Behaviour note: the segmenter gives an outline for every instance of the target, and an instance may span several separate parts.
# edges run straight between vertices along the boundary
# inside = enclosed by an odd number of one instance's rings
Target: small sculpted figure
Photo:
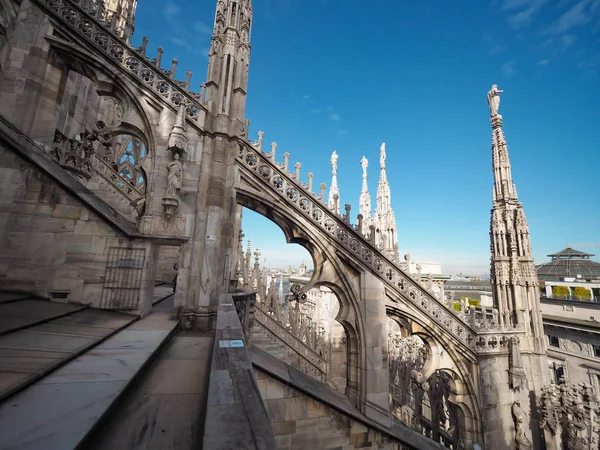
[[[178,192],[181,188],[182,170],[182,165],[179,160],[180,156],[179,153],[175,153],[173,157],[175,159],[167,165],[168,172],[167,185],[167,196],[172,197],[176,197]]]

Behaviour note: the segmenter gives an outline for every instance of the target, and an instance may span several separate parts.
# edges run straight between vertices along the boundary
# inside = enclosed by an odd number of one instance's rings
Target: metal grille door
[[[109,256],[106,271],[103,291],[102,294],[101,309],[133,310],[138,309],[139,298],[143,271],[145,260],[145,249],[139,248],[111,247],[109,250]]]

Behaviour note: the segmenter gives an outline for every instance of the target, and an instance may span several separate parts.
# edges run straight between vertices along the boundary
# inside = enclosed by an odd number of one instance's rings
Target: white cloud
[[[178,46],[187,49],[191,49],[192,47],[190,43],[184,39],[173,36],[168,36],[169,41]]]
[[[544,60],[540,60],[536,63],[540,66],[544,66],[548,65],[550,61],[547,59],[542,59]]]
[[[495,55],[503,53],[507,48],[508,47],[496,44],[490,50],[490,54]]]
[[[554,24],[545,30],[545,34],[553,34],[557,35],[569,32],[572,29],[587,23],[591,20],[595,8],[594,4],[598,3],[597,0],[580,0],[570,8],[563,14],[560,17]],[[590,11],[586,11],[590,5]]]
[[[349,130],[347,129],[342,129],[344,130],[340,130],[337,132],[337,136],[340,137],[341,137],[347,134]]]
[[[561,42],[560,40],[561,48],[564,50],[571,46],[575,41],[577,37],[571,34],[568,34],[561,37]]]
[[[310,96],[305,94],[302,98],[305,100],[309,100],[310,98]]]
[[[517,73],[518,73],[518,71],[515,67],[515,62],[516,61],[512,60],[504,63],[501,67],[502,74],[506,77],[511,76]]]
[[[509,16],[507,19],[509,23],[512,27],[518,29],[527,26],[531,23],[532,17],[537,11],[537,8],[532,7],[525,10],[515,14]]]
[[[172,20],[176,18],[176,16],[178,16],[180,12],[180,8],[174,3],[170,1],[166,3],[165,10],[164,12],[167,19]]]
[[[548,0],[505,0],[502,5],[501,9],[504,11],[509,11],[511,12],[507,19],[508,22],[512,27],[517,29],[528,26],[532,21],[534,17]]]
[[[196,21],[193,26],[195,31],[201,34],[207,35],[211,35],[213,31],[212,27],[208,26],[208,25],[201,21]]]
[[[331,113],[329,116],[330,119],[334,121],[338,121],[340,120],[340,116],[339,115],[335,113]]]

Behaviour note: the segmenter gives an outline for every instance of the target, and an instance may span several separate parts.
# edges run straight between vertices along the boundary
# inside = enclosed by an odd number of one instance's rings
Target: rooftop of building
[[[587,259],[596,255],[577,250],[570,247],[566,247],[566,248],[558,252],[552,254],[546,255],[552,258],[552,260],[559,259]]]
[[[560,281],[565,278],[574,278],[584,280],[593,280],[600,279],[600,263],[591,260],[590,257],[596,255],[584,252],[568,247],[560,251],[549,255],[547,255],[553,259],[549,262],[541,264],[536,267],[539,279],[543,281]]]

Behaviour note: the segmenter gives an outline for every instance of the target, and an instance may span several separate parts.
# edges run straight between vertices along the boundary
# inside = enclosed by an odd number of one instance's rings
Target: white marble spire
[[[377,206],[374,214],[373,221],[376,231],[376,245],[386,253],[389,257],[394,257],[397,247],[397,235],[395,217],[391,204],[391,193],[386,174],[386,148],[384,142],[380,149],[380,177],[377,192]]]
[[[492,256],[491,261],[491,278],[494,302],[499,311],[500,320],[505,326],[522,325],[528,336],[536,337],[541,342],[544,338],[539,299],[538,280],[531,248],[529,230],[522,203],[518,200],[515,186],[512,179],[511,168],[506,141],[502,127],[503,118],[498,112],[500,90],[494,85],[488,94],[488,102],[490,106],[490,117],[492,128],[492,161],[494,177],[493,204],[490,232]],[[538,343],[541,349],[542,344]]]
[[[329,209],[336,213],[336,214],[340,214],[340,194],[337,182],[337,161],[339,157],[334,149],[331,157],[330,162],[332,166],[332,179],[331,186],[329,192],[328,205]],[[335,200],[337,195],[337,201]]]
[[[361,231],[363,235],[367,235],[371,221],[371,198],[368,189],[367,176],[368,160],[363,156],[360,162],[363,171],[362,180],[362,187],[360,196],[359,201],[359,214],[363,215],[362,225],[362,229]]]

